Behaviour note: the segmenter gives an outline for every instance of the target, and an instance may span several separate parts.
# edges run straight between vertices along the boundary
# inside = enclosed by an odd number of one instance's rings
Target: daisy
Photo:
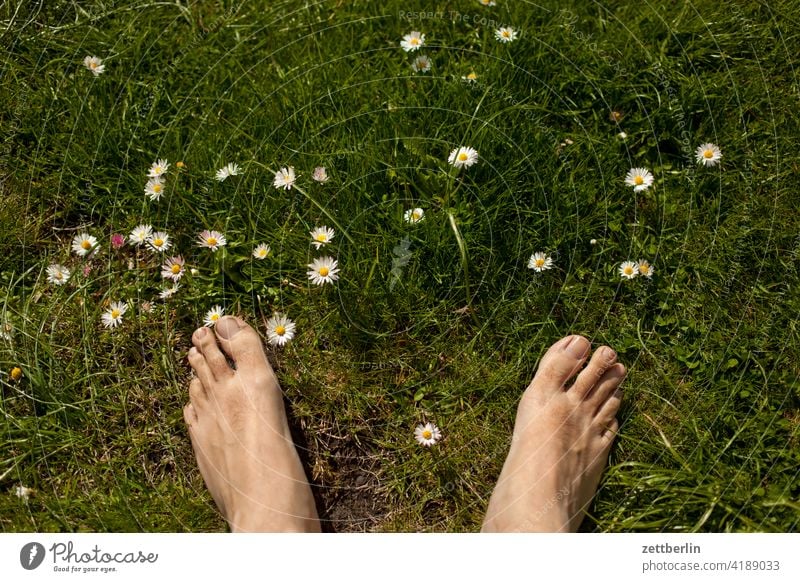
[[[424,425],[421,424],[417,426],[414,432],[415,438],[420,445],[423,446],[429,447],[436,444],[442,437],[440,429],[434,424],[429,422]]]
[[[325,167],[316,167],[313,172],[312,176],[313,180],[314,180],[320,183],[324,183],[328,181],[329,177],[327,174]]]
[[[205,230],[198,235],[198,246],[209,248],[214,252],[221,247],[226,246],[227,242],[225,236],[221,233],[217,231],[211,231]]]
[[[296,179],[294,168],[290,166],[281,168],[275,175],[273,184],[276,189],[284,188],[286,190],[290,190]]]
[[[404,36],[400,43],[402,49],[407,52],[412,52],[418,49],[424,45],[425,35],[417,31],[412,31],[412,32]]]
[[[216,304],[212,309],[207,312],[204,319],[204,325],[207,327],[213,327],[219,319],[223,316],[224,312],[224,308]]]
[[[496,5],[496,2],[493,0],[479,0],[480,4],[482,4],[484,6],[491,7]]]
[[[162,195],[164,191],[164,185],[163,181],[159,178],[152,178],[146,183],[144,191],[150,200],[158,200]]]
[[[98,76],[104,72],[105,67],[102,63],[102,59],[92,56],[86,56],[83,61],[83,65],[89,70],[96,76]]]
[[[216,179],[221,182],[227,178],[231,176],[239,175],[241,171],[238,165],[234,163],[230,163],[219,169],[216,173]]]
[[[271,250],[270,245],[263,243],[255,247],[252,254],[255,259],[261,260],[265,259],[269,254]]]
[[[552,268],[553,264],[552,258],[543,252],[537,252],[532,254],[528,262],[528,268],[532,269],[537,272],[541,272]]]
[[[169,249],[171,245],[168,234],[161,231],[157,231],[150,235],[146,240],[147,245],[149,246],[152,251],[163,252]]]
[[[652,278],[654,269],[647,260],[640,259],[637,264],[638,269],[638,273],[648,278]]]
[[[178,255],[167,259],[162,266],[161,274],[163,278],[170,279],[176,282],[181,279],[185,272],[185,262],[182,256]]]
[[[430,71],[431,67],[431,62],[429,58],[424,55],[420,55],[413,61],[412,65],[412,69],[416,72],[420,72],[425,73]]]
[[[474,149],[468,146],[464,147],[462,146],[451,151],[451,152],[448,158],[448,162],[455,167],[459,168],[464,167],[469,167],[478,162],[478,152]]]
[[[15,495],[19,498],[27,500],[34,491],[33,489],[20,485],[15,487]]]
[[[335,235],[334,229],[328,228],[326,225],[315,229],[310,232],[312,239],[312,244],[318,249],[322,246],[328,244]]]
[[[631,279],[635,277],[639,274],[639,268],[636,262],[630,261],[625,261],[620,265],[619,270],[620,275],[624,278]]]
[[[718,164],[722,156],[720,148],[716,145],[709,142],[701,145],[697,148],[695,153],[697,162],[705,165],[706,166],[713,166]]]
[[[162,290],[159,294],[159,298],[165,300],[171,297],[179,290],[180,286],[177,282],[172,287]]]
[[[52,264],[47,267],[47,278],[50,283],[57,285],[64,285],[70,277],[71,273],[67,268],[59,264]]]
[[[169,167],[169,162],[165,159],[159,159],[152,164],[148,172],[148,177],[154,178],[158,178],[165,174]]]
[[[654,178],[651,172],[645,168],[637,167],[638,168],[633,168],[626,173],[625,182],[626,184],[633,187],[635,192],[646,190],[653,184]]]
[[[414,224],[420,222],[424,219],[424,210],[421,208],[413,208],[405,211],[404,216],[404,220],[408,223]]]
[[[128,308],[127,303],[119,301],[121,302],[112,302],[108,310],[107,310],[102,314],[101,319],[106,328],[114,328],[122,322],[122,317],[126,312]]]
[[[504,43],[508,43],[513,41],[517,39],[518,35],[517,31],[511,27],[501,27],[495,31],[495,36],[497,40]]]
[[[74,237],[72,243],[72,249],[77,255],[82,257],[95,252],[99,249],[99,246],[96,238],[85,233],[81,233]]]
[[[132,245],[138,246],[144,244],[151,235],[152,233],[152,225],[141,224],[136,227],[132,231],[129,236],[129,240]]]
[[[276,312],[267,322],[267,328],[268,342],[273,345],[283,346],[294,337],[296,325],[292,320],[278,312]]]
[[[308,266],[310,270],[307,273],[309,279],[316,285],[322,285],[326,283],[331,283],[338,279],[338,274],[337,261],[329,256],[325,256],[317,258]]]
[[[478,78],[477,74],[473,71],[466,75],[461,77],[462,80],[468,83],[473,83],[477,82],[477,78]]]

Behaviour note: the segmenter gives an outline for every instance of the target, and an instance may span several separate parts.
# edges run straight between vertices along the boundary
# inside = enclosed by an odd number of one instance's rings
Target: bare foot
[[[255,330],[238,318],[226,316],[217,321],[215,329],[199,328],[192,336],[194,347],[189,350],[188,359],[196,375],[189,387],[190,402],[184,409],[184,416],[201,473],[212,496],[233,531],[321,531],[312,493],[291,437],[278,381],[265,355],[261,339]],[[219,344],[235,364],[235,370],[229,366]]]
[[[546,353],[532,382],[523,395],[518,408],[511,448],[489,503],[482,531],[487,532],[531,531],[536,532],[576,532],[583,518],[585,510],[594,496],[618,426],[616,418],[621,398],[620,385],[626,373],[624,365],[616,362],[616,353],[607,346],[599,347],[571,386],[565,386],[585,362],[590,348],[590,342],[581,336],[569,336],[557,342]]]

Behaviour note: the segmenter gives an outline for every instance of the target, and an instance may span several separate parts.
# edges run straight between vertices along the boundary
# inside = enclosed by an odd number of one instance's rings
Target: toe
[[[207,400],[207,396],[203,384],[199,378],[195,378],[190,382],[189,389],[190,404],[196,408],[194,409],[203,408]]]
[[[232,375],[233,371],[227,362],[217,343],[215,334],[209,329],[205,327],[201,327],[195,331],[192,338],[195,345],[200,351],[205,359],[213,375],[217,379],[224,379]]]
[[[594,386],[587,396],[587,400],[589,401],[598,409],[616,392],[626,375],[626,369],[624,365],[620,363],[615,363],[607,369]]]
[[[184,406],[183,410],[183,414],[186,424],[190,427],[196,423],[198,419],[195,408],[191,402]]]
[[[615,417],[610,423],[603,428],[602,438],[610,444],[615,438],[618,432],[619,428],[619,422]]]
[[[539,389],[553,392],[562,390],[564,385],[577,371],[584,361],[590,348],[590,342],[584,337],[577,335],[573,335],[563,338],[552,345],[542,359],[533,383],[540,385]]]
[[[208,363],[203,355],[195,345],[189,351],[187,357],[190,364],[200,381],[210,386],[214,381],[214,375],[211,370]]]
[[[618,388],[600,407],[595,417],[595,422],[599,424],[602,427],[607,427],[615,417],[620,408],[622,396],[621,390]]]
[[[587,366],[580,373],[569,391],[582,400],[586,398],[595,386],[601,379],[609,368],[616,362],[616,352],[607,346],[600,346],[594,353]]]
[[[237,369],[268,366],[261,338],[253,328],[238,317],[226,316],[219,320],[215,326],[215,331],[222,348],[235,363]]]

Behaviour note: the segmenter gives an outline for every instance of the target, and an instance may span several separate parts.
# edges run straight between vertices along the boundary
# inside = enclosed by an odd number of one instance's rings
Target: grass
[[[299,324],[296,340],[270,354],[290,404],[294,430],[330,530],[476,531],[509,444],[514,407],[546,347],[568,332],[614,347],[629,369],[620,435],[585,529],[606,531],[796,531],[800,517],[800,401],[798,151],[796,48],[800,3],[788,1],[739,8],[705,0],[674,4],[622,2],[614,10],[584,2],[509,2],[488,9],[471,0],[438,3],[437,14],[415,14],[431,3],[399,1],[7,2],[2,12],[0,265],[3,321],[14,329],[0,347],[2,398],[0,405],[0,526],[3,531],[220,531],[225,529],[196,469],[181,414],[186,397],[188,337],[214,303],[259,324],[278,308]],[[161,288],[156,260],[146,253],[110,249],[110,234],[127,232],[142,221],[167,230],[198,274],[188,277],[177,296],[140,310]],[[304,268],[315,255],[307,231],[322,223],[337,229],[330,251],[343,267],[337,285],[311,289]],[[142,196],[146,170],[157,156],[187,164],[183,173],[169,173],[167,195],[157,204]],[[425,31],[432,72],[415,74],[398,42],[410,30]],[[69,255],[69,240],[86,228],[104,245],[84,277],[84,261]],[[445,163],[449,150],[463,143],[480,151],[481,163],[458,174]],[[120,299],[132,302],[122,327],[106,332],[98,319],[106,302]],[[425,419],[438,423],[446,438],[430,451],[415,445],[412,428]],[[193,247],[194,236],[207,227],[225,232],[230,245],[214,255]],[[615,271],[622,260],[649,258],[655,277],[622,281]],[[647,166],[656,176],[654,189],[635,194],[622,181],[632,166]],[[724,163],[714,169],[695,165],[692,150],[707,140],[721,145]],[[48,286],[43,272],[50,262],[66,263],[76,273],[65,287]],[[273,190],[272,173],[285,164],[298,169],[298,189]],[[537,275],[525,265],[537,249],[552,253],[557,268]],[[497,43],[490,20],[522,31],[515,43]],[[106,72],[95,79],[80,63],[89,53],[106,59]],[[244,174],[216,183],[213,171],[230,161],[241,164]],[[424,207],[426,219],[412,228],[401,220],[405,208]],[[250,251],[261,240],[274,249],[267,261],[252,261]],[[323,186],[309,180],[314,166],[325,165],[332,180]],[[13,495],[19,484],[36,489],[27,501]],[[473,85],[460,80],[472,70],[479,76]],[[18,382],[8,376],[15,365],[24,371]]]

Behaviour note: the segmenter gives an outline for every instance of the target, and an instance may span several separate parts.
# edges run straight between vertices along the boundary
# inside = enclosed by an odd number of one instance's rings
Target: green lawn
[[[260,326],[278,309],[297,322],[297,335],[286,347],[270,349],[327,528],[339,531],[476,531],[508,447],[516,402],[548,345],[570,332],[613,346],[628,369],[620,435],[585,530],[614,531],[795,531],[800,523],[800,339],[798,85],[800,3],[650,2],[500,1],[492,8],[473,0],[443,2],[343,0],[130,2],[10,1],[1,6],[0,143],[2,318],[10,337],[0,340],[0,530],[5,531],[224,531],[194,463],[181,409],[187,399],[189,336],[216,303]],[[191,268],[174,297],[162,301],[161,256],[134,246],[112,249],[111,234],[127,234],[141,222],[166,231]],[[339,259],[340,280],[320,288],[309,283],[306,265],[326,253]],[[147,170],[158,157],[170,161],[164,197],[153,202],[144,195]],[[440,425],[445,438],[430,450],[417,445],[412,431],[426,420]],[[459,171],[446,162],[451,150],[463,144],[479,151],[479,163]],[[654,173],[654,186],[638,193],[623,182],[629,168],[642,166]],[[70,252],[71,238],[86,230],[102,247],[87,260]],[[623,280],[617,268],[626,260],[649,259],[655,275]],[[709,141],[722,147],[721,164],[707,167],[695,162],[694,148]],[[229,244],[215,254],[194,244],[202,229],[222,231]],[[119,328],[104,329],[100,317],[110,301],[130,304]],[[317,251],[308,231],[323,224],[336,229],[332,243]],[[555,268],[537,274],[526,265],[535,250],[550,253]],[[294,166],[297,184],[289,191],[272,187],[275,171]],[[66,265],[73,275],[63,287],[46,282],[51,263]],[[422,50],[404,53],[399,40],[414,29],[426,34]],[[97,77],[82,65],[87,54],[103,58],[106,70]],[[520,38],[504,44],[493,37],[498,26],[513,26]],[[243,171],[219,183],[214,172],[229,162]],[[420,53],[432,59],[429,73],[415,72],[410,65]],[[261,241],[272,246],[268,259],[255,261],[250,252]],[[324,185],[311,180],[315,166],[325,166],[331,179]],[[408,225],[404,211],[423,207],[425,220]],[[35,490],[26,500],[14,494],[20,484]]]

